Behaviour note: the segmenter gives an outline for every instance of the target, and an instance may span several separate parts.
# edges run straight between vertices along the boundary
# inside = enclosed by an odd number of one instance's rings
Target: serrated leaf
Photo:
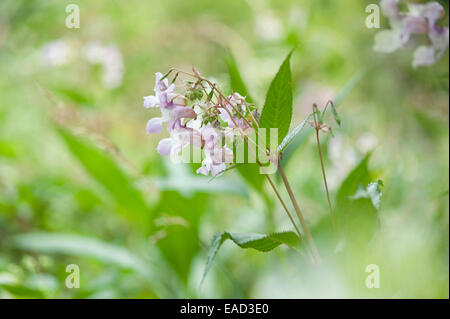
[[[280,144],[288,132],[292,116],[292,107],[293,99],[292,86],[293,88],[290,66],[290,59],[294,50],[292,50],[282,64],[279,70],[272,81],[266,95],[265,104],[261,114],[260,127],[265,128],[278,128],[278,144]]]
[[[252,233],[241,233],[221,232],[214,235],[209,252],[202,279],[203,282],[211,267],[214,259],[223,242],[229,239],[233,241],[237,245],[242,248],[251,248],[263,252],[267,252],[272,250],[282,244],[284,244],[292,248],[297,249],[299,248],[299,237],[293,232],[288,231],[286,232],[281,232],[268,235]]]
[[[113,203],[115,202],[118,211],[135,222],[138,227],[148,228],[149,224],[149,216],[150,212],[141,194],[131,181],[122,171],[112,159],[103,152],[89,143],[73,135],[66,130],[62,129],[57,130],[68,148],[71,152],[79,161],[88,173],[100,184],[108,191],[111,196]]]
[[[302,130],[307,122],[308,118],[309,120],[310,115],[307,115],[309,116],[305,119],[287,134],[280,144],[279,144],[277,149],[278,153],[283,151]]]

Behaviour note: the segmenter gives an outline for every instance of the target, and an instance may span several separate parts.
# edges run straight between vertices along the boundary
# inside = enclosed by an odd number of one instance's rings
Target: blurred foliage
[[[297,0],[219,1],[85,1],[3,0],[0,7],[0,298],[152,298],[209,297],[312,298],[316,297],[401,298],[449,298],[449,198],[448,53],[432,67],[412,69],[412,48],[386,55],[372,52],[374,30],[364,27],[366,1]],[[287,217],[264,179],[247,169],[233,170],[215,179],[195,175],[195,167],[172,164],[155,152],[157,141],[164,136],[146,136],[145,122],[157,113],[142,107],[142,96],[152,94],[155,71],[165,72],[171,67],[190,70],[192,66],[230,91],[244,88],[261,111],[267,89],[281,62],[294,46],[298,46],[291,58],[293,91],[291,130],[311,113],[313,102],[322,108],[330,98],[335,101],[343,127],[334,126],[331,111],[324,120],[333,126],[334,136],[321,134],[330,192],[338,223],[336,231],[331,225],[315,141],[307,124],[283,152],[283,164],[323,258],[318,268],[296,251],[282,246],[265,254],[224,242],[204,283],[200,285],[211,241],[217,232],[255,233],[262,234],[292,230]],[[62,65],[50,66],[42,62],[43,47],[59,39],[66,39],[77,52],[88,42],[117,46],[123,58],[123,79],[119,87],[109,90],[102,82],[102,68],[77,57]],[[369,198],[354,195],[376,180],[383,180],[381,203],[378,211]],[[67,29],[64,24],[68,3],[78,3],[81,11],[81,29]],[[65,287],[68,264],[79,264],[81,279],[79,290]],[[378,264],[380,271],[380,289],[368,289],[365,284],[368,264]],[[448,14],[448,2],[442,1]],[[389,25],[382,18],[382,28]]]

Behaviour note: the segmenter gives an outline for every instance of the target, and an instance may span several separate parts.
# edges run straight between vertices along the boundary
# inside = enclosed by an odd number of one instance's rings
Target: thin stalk
[[[320,255],[314,242],[311,234],[308,227],[307,226],[302,214],[299,206],[291,188],[286,176],[284,170],[281,165],[281,163],[278,163],[278,169],[282,178],[284,184],[288,193],[295,210],[298,218],[299,218],[300,223],[305,233],[305,235],[312,250],[314,256],[318,264],[320,263]]]
[[[263,171],[263,172],[270,184],[276,195],[283,207],[289,218],[306,250],[308,251],[308,253],[314,261],[314,257],[313,256],[307,247],[308,247],[305,242],[301,233],[290,212],[280,194],[276,186],[270,177],[267,173],[264,167],[258,159],[257,163]],[[247,139],[244,138],[249,150],[251,150],[255,155],[256,151],[251,148],[249,143],[248,143]]]
[[[319,125],[316,118],[316,113],[314,109],[313,116],[314,116],[315,128],[316,138],[320,160],[323,179],[326,192],[327,199],[333,228],[336,229],[334,216],[333,212],[330,198],[329,193],[326,176],[324,165],[323,156],[322,154],[320,141],[319,134],[319,129],[320,131]]]
[[[288,216],[298,235],[301,241],[304,245],[308,252],[311,256],[312,258],[311,252],[306,248],[307,246],[300,231],[286,205],[284,201],[281,196],[272,180],[269,176],[268,174],[264,174],[269,182],[277,197],[282,205]]]

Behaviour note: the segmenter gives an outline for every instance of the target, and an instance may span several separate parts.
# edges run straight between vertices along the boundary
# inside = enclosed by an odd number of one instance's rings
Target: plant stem
[[[306,249],[307,246],[299,229],[293,218],[281,196],[278,191],[275,185],[272,180],[269,176],[268,174],[264,174],[269,182],[269,183],[274,191],[276,193],[277,197],[285,210],[288,216],[298,235],[302,243],[303,243]],[[307,248],[308,253],[311,254],[311,253]]]
[[[320,131],[319,124],[316,118],[316,112],[317,106],[313,105],[313,115],[314,117],[316,138],[318,149],[320,160],[323,179],[326,192],[329,209],[332,223],[334,229],[336,229],[333,211],[332,208],[327,182],[322,153],[321,148],[319,134],[319,129]],[[325,106],[325,108],[324,113],[326,109],[326,107]],[[328,102],[327,104],[326,106],[328,106]]]
[[[285,203],[281,197],[277,189],[269,175],[265,174],[266,177],[275,193],[276,193],[277,197],[285,210],[295,229],[300,239],[303,241],[303,236],[302,236],[300,231],[297,226]]]
[[[291,200],[298,217],[301,225],[304,231],[309,244],[311,247],[312,251],[317,263],[319,264],[320,262],[320,256],[311,234],[308,227],[307,226],[302,214],[299,206],[290,186],[290,185],[287,179],[283,168],[282,167],[280,161],[278,164],[278,169],[282,178],[284,184]]]
[[[333,212],[330,198],[328,188],[326,176],[325,171],[321,149],[319,137],[319,131],[320,130],[316,129],[316,137],[321,166],[323,179],[325,187],[327,198],[329,208],[331,219],[333,226],[334,230],[336,228],[335,223],[334,216]]]

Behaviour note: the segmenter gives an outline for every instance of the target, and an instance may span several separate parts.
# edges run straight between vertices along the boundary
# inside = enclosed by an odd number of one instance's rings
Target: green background
[[[389,55],[372,51],[375,30],[365,27],[365,7],[371,1],[237,1],[164,0],[160,1],[46,1],[5,0],[0,2],[0,298],[244,298],[448,298],[449,206],[448,52],[433,67],[411,68],[413,49],[424,39],[417,37],[406,47]],[[320,266],[314,266],[294,250],[284,246],[267,253],[240,248],[228,241],[223,245],[204,284],[200,283],[213,234],[221,231],[267,233],[292,229],[288,219],[268,185],[248,182],[235,169],[213,180],[196,175],[190,165],[173,165],[155,152],[157,142],[168,134],[145,135],[146,121],[159,112],[142,108],[143,96],[153,94],[154,74],[174,67],[190,70],[192,65],[230,92],[225,48],[232,50],[253,99],[261,109],[269,83],[288,52],[298,44],[291,61],[294,95],[292,128],[310,112],[313,102],[323,107],[329,98],[343,97],[338,106],[343,127],[333,126],[334,136],[321,135],[332,201],[343,224],[341,237],[330,226],[316,144],[309,128],[288,151],[285,169],[323,258]],[[118,46],[123,56],[124,74],[121,86],[110,91],[101,84],[101,68],[78,58],[63,66],[49,67],[42,64],[42,46],[61,37],[79,45],[94,41]],[[365,202],[348,200],[359,184],[363,185],[383,179],[381,207],[379,212]],[[65,28],[66,4],[79,4],[82,26],[78,29]],[[80,289],[70,289],[65,286],[68,264],[78,264],[80,271]],[[379,265],[380,289],[368,289],[365,283],[369,263]],[[352,171],[370,150],[370,158],[351,176]],[[388,22],[382,17],[381,28],[388,28]],[[440,22],[448,26],[448,15]]]

